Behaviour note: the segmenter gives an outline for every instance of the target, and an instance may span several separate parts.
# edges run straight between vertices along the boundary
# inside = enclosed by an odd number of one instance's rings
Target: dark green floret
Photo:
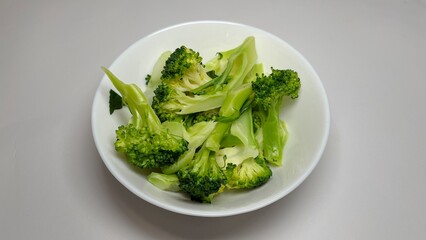
[[[147,101],[146,97],[138,86],[134,84],[127,84],[118,79],[114,74],[104,67],[103,69],[115,87],[121,94],[124,101],[131,112],[132,116],[128,124],[120,126],[116,132],[116,138],[115,147],[117,151],[125,154],[128,161],[136,166],[143,168],[154,168],[163,167],[174,163],[187,149],[187,142],[182,138],[171,134],[167,128],[163,127],[160,121]]]
[[[222,170],[218,165],[215,158],[214,153],[207,149],[208,148],[203,147],[200,151],[197,152],[193,160],[190,165],[185,168],[178,171],[177,175],[180,184],[179,187],[190,196],[191,200],[199,202],[210,203],[214,197],[216,195],[222,191],[225,183],[226,183],[226,177]]]
[[[279,70],[271,68],[272,71],[270,75],[265,75],[263,74],[256,79],[252,84],[253,90],[256,93],[254,101],[256,105],[258,105],[265,109],[265,110],[278,103],[281,103],[283,96],[288,96],[294,99],[298,97],[299,90],[301,86],[300,80],[297,73],[293,70]]]
[[[211,80],[206,71],[202,62],[202,58],[199,53],[185,46],[180,46],[182,47],[176,49],[169,57],[166,61],[163,69],[161,72],[161,80],[171,86],[179,90],[184,92],[189,91]]]

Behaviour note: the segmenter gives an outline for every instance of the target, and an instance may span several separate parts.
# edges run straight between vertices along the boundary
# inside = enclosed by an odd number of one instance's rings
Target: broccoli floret
[[[179,187],[190,196],[191,200],[207,203],[211,203],[212,199],[223,190],[227,179],[222,170],[217,163],[213,152],[205,147],[203,147],[196,153],[194,158],[189,165],[177,172],[177,175],[180,183]]]
[[[114,74],[104,67],[103,69],[115,87],[121,94],[124,101],[131,112],[132,116],[128,124],[120,126],[116,132],[116,138],[115,147],[117,151],[125,154],[128,161],[137,166],[143,168],[156,168],[166,166],[174,163],[188,148],[185,139],[172,134],[163,126],[153,110],[148,103],[146,97],[138,86],[134,84],[127,84],[118,79]]]
[[[261,143],[263,151],[263,156],[267,162],[278,166],[282,165],[283,150],[288,136],[285,123],[280,118],[280,111],[283,101],[284,96],[288,96],[293,99],[297,98],[298,96],[301,85],[297,72],[290,70],[278,70],[272,68],[271,74],[267,75],[263,74],[258,76],[256,80],[252,84],[254,94],[254,98],[253,102],[256,116],[256,129],[262,131],[262,135],[267,137],[258,136],[262,141]]]
[[[243,84],[243,80],[255,64],[257,58],[254,39],[253,37],[248,37],[240,46],[230,51],[229,58],[226,59],[226,68],[219,76],[213,79],[207,76],[208,71],[201,63],[198,53],[191,51],[188,54],[188,48],[180,48],[170,55],[170,57],[166,62],[162,75],[162,80],[155,91],[155,95],[153,99],[152,106],[155,111],[160,117],[161,121],[169,120],[170,121],[186,121],[186,115],[208,111],[219,108],[223,105],[227,94],[231,90]],[[203,81],[187,81],[184,79],[191,79],[186,75],[181,79],[182,74],[177,69],[187,69],[181,66],[187,66],[189,62],[197,65],[197,74],[189,74],[190,76],[197,75],[195,76],[203,75]],[[184,62],[187,64],[175,64],[175,62]],[[166,70],[170,68],[175,70]],[[194,70],[185,70],[190,71],[194,72]],[[176,52],[176,57],[173,56]],[[203,74],[206,74],[206,78]]]
[[[227,187],[231,189],[252,189],[260,186],[267,182],[272,176],[272,172],[264,159],[260,157],[255,158],[251,157],[246,159],[241,163],[237,165],[230,163],[227,167],[227,174],[228,178]]]
[[[237,120],[232,123],[230,130],[231,135],[239,139],[236,145],[223,148],[219,150],[216,157],[218,164],[226,167],[225,171],[228,179],[226,186],[231,189],[249,189],[257,187],[267,182],[272,175],[272,172],[262,157],[255,137],[253,125],[252,111],[251,107],[241,114],[241,115]]]
[[[163,82],[167,82],[168,85],[180,91],[184,92],[189,91],[206,83],[211,80],[206,71],[202,62],[202,58],[199,53],[185,46],[180,46],[182,47],[176,49],[169,57],[166,61],[164,67],[162,71],[161,79]]]

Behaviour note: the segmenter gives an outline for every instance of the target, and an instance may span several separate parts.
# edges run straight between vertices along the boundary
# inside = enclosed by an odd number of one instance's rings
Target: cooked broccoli
[[[180,91],[184,92],[189,91],[206,83],[211,80],[206,71],[202,62],[202,58],[199,53],[185,46],[181,46],[181,47],[174,50],[166,61],[163,69],[161,73],[161,79],[163,82],[167,82],[168,85]]]
[[[205,141],[209,137],[211,133],[214,129],[217,123],[213,121],[203,121],[205,122],[200,122],[182,130],[182,133],[178,135],[183,137],[188,143],[188,148],[187,152],[183,153],[175,163],[171,165],[166,166],[161,169],[163,173],[168,174],[176,173],[179,170],[189,164],[189,163],[193,158],[196,151]],[[174,122],[166,122],[162,125],[166,125],[179,124]],[[171,126],[167,128],[172,128],[176,129],[176,127]]]
[[[257,55],[255,44],[255,38],[251,36],[245,39],[243,43],[235,48],[225,51],[217,53],[216,57],[206,63],[206,71],[210,72],[214,71],[217,76],[212,80],[197,88],[192,90],[193,93],[198,94],[208,94],[220,91],[226,92],[237,86],[241,85],[248,74],[256,63]]]
[[[135,84],[126,84],[121,81],[107,69],[103,69],[123,99],[116,98],[129,109],[132,116],[129,122],[117,128],[115,147],[117,151],[125,154],[127,160],[138,167],[151,169],[146,179],[160,189],[168,191],[181,191],[195,201],[207,203],[211,203],[214,197],[227,189],[253,189],[266,183],[272,176],[271,165],[282,166],[282,154],[288,136],[285,122],[280,119],[280,112],[285,96],[293,99],[298,97],[301,84],[298,74],[292,70],[279,70],[272,68],[269,76],[264,73],[262,63],[258,63],[254,37],[247,37],[242,44],[232,49],[220,52],[204,65],[199,53],[185,46],[163,53],[155,64],[151,74],[146,75],[147,92],[143,93]]]
[[[220,149],[216,157],[219,164],[226,168],[225,170],[227,174],[228,181],[226,186],[231,189],[249,189],[257,187],[268,181],[272,175],[272,171],[261,156],[260,150],[255,138],[253,126],[252,110],[249,107],[238,119],[232,123],[229,133],[239,139],[236,145],[227,147]]]
[[[180,191],[179,183],[179,179],[177,178],[176,174],[166,174],[155,172],[151,172],[148,176],[147,178],[149,182],[158,188],[162,190],[171,191],[175,192]]]
[[[226,169],[228,172],[228,178],[227,187],[231,189],[252,189],[260,186],[266,183],[272,176],[272,172],[265,160],[261,157],[257,157],[255,158],[251,157],[246,159],[241,163],[237,165],[229,163]]]
[[[137,166],[143,168],[154,168],[161,167],[173,164],[179,157],[183,153],[188,149],[187,143],[183,138],[173,135],[163,126],[153,110],[148,103],[146,97],[138,86],[134,84],[127,84],[118,79],[114,74],[104,67],[103,69],[115,87],[122,95],[123,102],[125,102],[132,115],[130,121],[125,125],[121,125],[116,132],[116,136],[115,149],[125,154],[128,161]]]
[[[258,76],[256,80],[252,84],[254,95],[253,103],[255,107],[256,122],[256,128],[262,132],[262,135],[268,137],[258,137],[262,139],[261,146],[263,150],[263,156],[267,162],[278,166],[282,165],[282,157],[283,151],[287,138],[287,132],[285,123],[280,118],[280,111],[283,101],[284,96],[288,96],[293,99],[298,97],[299,90],[301,85],[297,72],[290,70],[279,70],[271,68],[272,72],[268,75],[263,74]]]
[[[169,58],[166,62],[162,73],[161,82],[155,90],[155,95],[153,99],[152,106],[161,121],[185,121],[189,115],[220,108],[225,100],[228,91],[242,84],[245,77],[256,62],[257,56],[253,37],[249,37],[238,47],[229,51],[230,53],[226,55],[226,68],[218,77],[211,79],[207,74],[208,70],[201,63],[201,59],[198,53],[185,47],[181,47],[171,54]],[[186,73],[191,71],[191,75]]]
[[[216,160],[216,154],[219,150],[221,141],[231,126],[232,122],[217,122],[214,128],[209,135],[188,165],[178,170],[177,174],[180,184],[180,188],[190,196],[192,200],[209,203],[212,201],[213,197],[224,190],[227,180],[228,179]],[[247,84],[234,89],[228,93],[223,105],[219,112],[219,116],[227,116],[239,111],[241,107],[250,94],[251,92],[251,84]]]
[[[215,196],[223,190],[226,182],[226,177],[222,170],[217,163],[213,152],[203,146],[195,155],[189,165],[177,172],[177,176],[180,183],[179,187],[190,196],[191,200],[207,203],[211,203],[214,196]]]
[[[206,95],[196,95],[192,96],[178,90],[168,85],[167,83],[163,82],[157,88],[154,92],[155,94],[154,99],[153,97],[152,107],[162,122],[165,121],[185,121],[187,117],[191,114],[196,113],[207,111],[217,108],[221,106],[226,96],[222,93],[218,94]]]
[[[154,87],[154,94],[152,102],[152,107],[162,122],[167,121],[185,121],[186,117],[184,115],[216,108],[218,104],[211,98],[205,98],[204,103],[200,103],[201,99],[197,98],[193,99],[188,93],[190,91],[210,81],[211,79],[207,74],[202,63],[202,58],[199,53],[185,46],[182,46],[171,53],[167,55],[162,54],[161,58],[168,56],[164,62],[160,77]],[[190,106],[194,105],[198,105],[196,110],[191,110]]]
[[[146,89],[144,93],[150,104],[152,103],[152,99],[154,95],[154,91],[158,86],[161,82],[161,73],[163,70],[165,63],[170,56],[172,52],[170,51],[164,51],[160,56],[155,63],[152,70],[151,74],[149,74],[145,77]]]
[[[197,113],[191,115],[191,117],[187,119],[188,123],[187,123],[189,126],[197,123],[208,121],[216,121],[219,116],[219,109],[221,108],[216,108],[214,109],[213,109]]]

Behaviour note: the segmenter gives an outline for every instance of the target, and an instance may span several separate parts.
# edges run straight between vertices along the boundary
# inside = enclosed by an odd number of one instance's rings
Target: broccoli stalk
[[[167,191],[171,191],[175,192],[180,191],[179,183],[179,179],[177,178],[176,174],[166,174],[155,172],[151,172],[147,177],[148,181],[159,189]]]
[[[216,122],[212,121],[204,121],[195,124],[191,126],[186,129],[183,129],[181,136],[188,142],[188,150],[183,154],[179,158],[176,162],[171,165],[166,166],[161,169],[164,174],[171,174],[175,173],[180,169],[184,167],[189,164],[189,163],[193,158],[197,149],[201,146],[210,135],[215,128]],[[164,122],[168,125],[177,122]]]
[[[242,44],[233,49],[221,52],[218,53],[215,58],[206,63],[207,72],[212,70],[219,75],[205,84],[191,91],[196,94],[205,94],[222,90],[226,92],[233,88],[242,84],[244,79],[256,63],[257,58],[257,54],[255,46],[255,38],[251,36],[245,39]]]
[[[277,70],[272,68],[272,72],[268,75],[263,74],[257,77],[257,78],[252,84],[254,95],[253,105],[255,109],[253,114],[256,115],[256,119],[260,120],[257,125],[257,135],[260,130],[263,136],[256,136],[262,140],[260,144],[263,151],[263,156],[267,162],[277,166],[282,165],[283,151],[287,138],[287,131],[285,123],[280,118],[280,110],[285,96],[288,96],[293,99],[297,98],[301,84],[297,72],[290,70]]]
[[[128,161],[136,166],[143,168],[155,168],[162,167],[173,164],[188,148],[187,143],[184,139],[175,135],[171,134],[169,130],[163,126],[153,110],[150,106],[145,96],[139,87],[135,84],[127,84],[118,79],[115,75],[106,68],[102,68],[115,87],[121,94],[123,100],[131,112],[132,116],[129,122],[125,125],[121,125],[116,132],[116,138],[115,147],[116,151],[124,153]]]

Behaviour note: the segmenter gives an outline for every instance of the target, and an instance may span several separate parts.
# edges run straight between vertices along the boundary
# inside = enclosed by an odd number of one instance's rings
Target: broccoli
[[[172,165],[166,166],[161,169],[163,173],[168,174],[176,173],[180,169],[184,167],[189,164],[193,157],[196,151],[204,142],[210,135],[216,126],[216,122],[212,121],[204,121],[195,124],[187,128],[183,128],[181,133],[175,133],[178,135],[183,137],[188,143],[188,150],[180,156],[178,160]],[[177,128],[169,125],[178,124],[177,122],[166,122],[162,125],[166,125],[169,129],[175,129]]]
[[[236,121],[232,123],[229,133],[239,139],[236,145],[220,149],[216,157],[218,163],[224,167],[228,180],[226,186],[230,189],[250,189],[258,187],[268,181],[272,175],[272,172],[261,155],[258,145],[255,138],[253,126],[252,109],[248,108]]]
[[[197,88],[190,91],[195,94],[208,94],[220,91],[226,92],[237,86],[241,85],[248,74],[256,63],[257,55],[255,44],[255,38],[251,36],[245,39],[241,45],[229,50],[217,53],[215,58],[212,59],[206,63],[206,71],[211,72],[215,72],[216,77],[210,81]]]
[[[227,176],[228,178],[227,187],[231,189],[252,189],[260,186],[266,183],[270,179],[272,175],[272,171],[267,164],[267,162],[261,157],[257,157],[255,158],[251,157],[246,159],[238,165],[230,163],[227,166],[226,171],[228,172]]]
[[[226,177],[222,170],[217,163],[213,152],[203,146],[195,155],[190,164],[176,173],[179,180],[179,187],[190,196],[191,200],[199,202],[210,203],[215,196],[223,190],[226,182]]]
[[[158,188],[162,190],[171,191],[175,192],[180,191],[179,182],[179,180],[175,174],[166,174],[155,172],[151,172],[148,176],[147,178],[149,182]]]
[[[279,70],[271,68],[272,72],[268,75],[263,74],[258,76],[252,84],[254,95],[253,105],[255,109],[253,114],[256,115],[256,129],[264,136],[257,136],[258,139],[261,139],[261,147],[263,151],[263,156],[267,162],[277,166],[282,165],[282,157],[283,151],[287,138],[287,131],[285,123],[280,118],[280,111],[283,101],[284,96],[288,96],[293,99],[297,98],[301,84],[297,72],[290,70]]]
[[[206,71],[202,62],[202,58],[199,53],[185,46],[180,46],[182,47],[176,49],[169,57],[166,61],[163,69],[161,73],[161,79],[163,82],[167,82],[168,85],[180,91],[184,92],[189,91],[206,83],[211,80]]]
[[[183,114],[193,113],[195,111],[187,108],[192,105],[199,105],[195,112],[198,112],[215,108],[219,105],[211,98],[206,98],[203,105],[198,98],[193,99],[192,96],[188,96],[189,91],[206,83],[211,80],[204,68],[202,62],[202,58],[199,53],[185,46],[182,46],[169,54],[163,54],[159,59],[164,59],[167,55],[167,59],[163,63],[162,69],[159,77],[155,84],[152,85],[154,94],[152,101],[152,107],[162,122],[167,121],[179,121],[183,122],[187,118]],[[216,104],[212,106],[211,104]]]
[[[178,170],[176,174],[178,176],[180,184],[180,188],[190,196],[192,200],[200,202],[211,203],[212,199],[218,194],[223,191],[226,185],[227,179],[226,175],[216,160],[216,155],[220,148],[220,144],[223,138],[230,129],[232,122],[216,122],[214,128],[195,154],[193,159],[184,167]],[[219,116],[223,116],[226,117],[239,111],[241,107],[250,94],[251,92],[251,84],[246,84],[234,89],[228,93],[223,105],[219,112]]]
[[[192,96],[178,90],[174,88],[163,82],[154,91],[155,95],[152,102],[152,107],[162,122],[165,121],[179,121],[184,122],[190,114],[203,112],[215,109],[221,106],[224,100],[225,96],[224,94],[220,94],[204,95],[203,96],[197,95]]]
[[[155,63],[152,70],[151,74],[147,74],[145,78],[146,89],[144,93],[150,104],[152,104],[152,99],[154,95],[154,91],[158,86],[161,82],[161,73],[165,64],[165,63],[170,56],[172,52],[170,51],[164,51],[160,56]]]
[[[102,68],[115,87],[122,95],[123,102],[125,102],[132,115],[130,121],[125,125],[120,125],[116,131],[116,138],[115,147],[116,151],[124,153],[129,162],[141,168],[155,168],[162,167],[173,164],[188,148],[187,141],[181,137],[171,134],[167,128],[163,126],[153,110],[148,103],[146,97],[138,86],[134,84],[127,84],[118,79],[115,75],[106,68]]]
[[[257,56],[253,37],[249,37],[238,47],[229,51],[223,61],[226,61],[226,68],[221,74],[213,79],[210,78],[206,72],[212,72],[203,66],[199,54],[185,47],[179,48],[172,53],[166,62],[162,73],[161,82],[154,91],[154,95],[152,103],[152,107],[162,122],[167,120],[172,121],[180,121],[184,122],[192,114],[198,115],[200,113],[220,108],[224,103],[227,93],[232,89],[241,85],[244,79],[256,62]],[[212,60],[209,65],[214,65]],[[201,114],[204,118],[206,114]]]
[[[226,189],[253,189],[266,183],[272,176],[271,165],[278,166],[282,165],[282,157],[288,134],[285,122],[280,119],[280,112],[285,96],[294,99],[298,97],[301,84],[297,72],[290,70],[279,70],[271,68],[272,72],[268,75],[264,74],[262,63],[258,63],[254,37],[247,37],[242,44],[232,49],[220,52],[204,65],[199,53],[185,46],[178,47],[174,52],[167,51],[162,54],[155,64],[152,73],[146,76],[147,91],[143,93],[135,84],[126,84],[121,81],[107,69],[103,69],[121,96],[115,96],[109,106],[118,109],[112,102],[126,106],[132,115],[130,121],[116,130],[115,150],[124,154],[129,162],[144,169],[148,168],[150,172],[147,177],[149,182],[160,189],[168,191],[180,191],[188,195],[192,201],[211,203],[215,197]]]
[[[217,120],[219,116],[219,112],[220,108],[216,108],[214,109],[213,109],[197,113],[193,114],[189,117],[187,119],[187,125],[189,126],[202,122],[211,121],[215,121]]]

